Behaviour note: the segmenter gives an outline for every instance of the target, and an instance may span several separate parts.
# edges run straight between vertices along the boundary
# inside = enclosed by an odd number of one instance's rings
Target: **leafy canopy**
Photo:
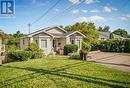
[[[95,23],[89,23],[83,22],[81,23],[75,23],[74,25],[70,25],[65,27],[65,30],[70,31],[79,31],[84,34],[87,38],[86,40],[91,43],[98,43],[98,39],[99,33],[98,33],[94,24]]]
[[[123,29],[120,28],[112,32],[115,34],[126,38],[128,37],[128,32]]]

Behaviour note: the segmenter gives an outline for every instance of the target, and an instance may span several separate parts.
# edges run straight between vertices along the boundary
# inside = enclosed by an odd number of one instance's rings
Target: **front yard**
[[[71,60],[64,58],[58,57],[52,58],[53,57],[46,59],[36,59],[27,61],[19,62],[15,62],[1,65],[0,68],[0,88],[117,88],[130,87],[130,73],[120,71],[113,69],[100,65],[95,64],[91,62],[85,62],[77,60]]]

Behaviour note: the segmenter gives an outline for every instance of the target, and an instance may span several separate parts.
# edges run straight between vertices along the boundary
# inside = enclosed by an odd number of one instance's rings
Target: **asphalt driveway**
[[[130,56],[128,55],[119,54],[115,53],[101,52],[94,52],[96,53],[92,53],[88,54],[92,57],[91,58],[89,61],[95,62],[95,63],[104,65],[110,67],[124,71],[129,72],[130,72]]]

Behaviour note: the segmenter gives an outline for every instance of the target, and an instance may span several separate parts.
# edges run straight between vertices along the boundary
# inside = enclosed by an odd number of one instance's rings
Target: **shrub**
[[[80,57],[79,53],[75,52],[74,53],[70,53],[69,55],[71,59],[80,59]]]
[[[64,54],[67,55],[70,53],[77,52],[78,48],[78,46],[74,44],[67,44],[69,45],[65,45],[64,48]]]
[[[28,51],[9,51],[6,53],[7,57],[8,57],[13,60],[24,61],[32,58],[32,52]]]
[[[82,48],[81,52],[83,53],[87,53],[91,50],[91,46],[90,43],[86,42],[82,42]]]
[[[126,40],[120,40],[108,39],[110,40],[103,41],[102,40],[100,45],[95,45],[94,44],[93,49],[98,49],[102,51],[109,52],[122,52],[129,53],[130,51],[130,40],[124,39]],[[95,48],[95,46],[96,46],[96,47]]]
[[[29,51],[31,51],[33,55],[32,54],[32,59],[41,58],[45,55],[43,55],[43,50],[38,47],[36,43],[33,43],[29,44],[28,48],[24,50]]]

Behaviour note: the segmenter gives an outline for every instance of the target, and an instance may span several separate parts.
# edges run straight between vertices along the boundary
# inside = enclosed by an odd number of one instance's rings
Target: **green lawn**
[[[50,58],[46,59],[38,59],[20,62],[15,62],[1,65],[0,68],[0,88],[119,88],[128,87],[130,88],[130,73],[128,73],[105,67],[106,66],[99,65],[89,62],[85,62],[77,60],[71,60],[63,58]]]

